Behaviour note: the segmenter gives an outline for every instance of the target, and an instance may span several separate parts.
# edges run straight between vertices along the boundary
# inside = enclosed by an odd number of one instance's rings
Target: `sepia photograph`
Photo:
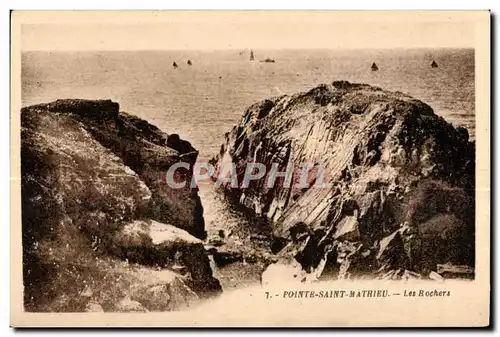
[[[488,326],[490,302],[490,11],[12,11],[11,16],[12,109],[11,124],[11,325],[17,327],[50,326],[247,327]]]

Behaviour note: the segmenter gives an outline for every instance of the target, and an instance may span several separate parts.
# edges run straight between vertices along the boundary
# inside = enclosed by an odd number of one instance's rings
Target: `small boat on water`
[[[275,60],[269,58],[265,58],[267,59],[261,61],[261,62],[270,63],[275,63]]]
[[[434,68],[438,68],[438,65],[436,61],[434,59],[431,64],[431,67]]]
[[[377,63],[373,63],[371,67],[371,70],[374,71],[378,71],[379,69],[377,65],[375,64]]]
[[[189,59],[187,62],[187,65],[191,66],[192,64],[192,63]]]
[[[178,68],[178,66],[176,62],[173,62],[173,68],[176,69]]]
[[[252,49],[250,52],[250,61],[254,61],[255,60],[254,55],[254,53]]]

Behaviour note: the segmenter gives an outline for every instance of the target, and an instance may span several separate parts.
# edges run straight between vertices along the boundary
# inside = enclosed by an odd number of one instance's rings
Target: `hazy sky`
[[[23,17],[21,33],[21,50],[105,50],[224,49],[229,48],[240,49],[251,48],[256,49],[273,48],[405,48],[474,47],[475,28],[474,22],[461,14],[446,15],[429,13],[425,15],[386,13],[361,13],[315,12],[311,13],[297,12],[152,12],[93,13],[82,12],[54,12]]]

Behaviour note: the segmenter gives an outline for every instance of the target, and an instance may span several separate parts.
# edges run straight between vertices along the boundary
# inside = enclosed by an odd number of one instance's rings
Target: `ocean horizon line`
[[[213,52],[236,51],[247,51],[251,50],[258,51],[291,51],[298,50],[302,51],[306,50],[317,51],[358,51],[362,50],[371,51],[388,51],[395,50],[399,51],[412,50],[412,51],[419,50],[443,50],[447,51],[454,50],[475,50],[475,47],[396,47],[366,48],[358,47],[340,48],[342,47],[334,48],[288,48],[290,47],[282,48],[237,48],[230,47],[226,48],[216,48],[212,49],[206,48],[182,48],[160,49],[58,49],[60,50],[52,49],[31,49],[21,50],[21,53],[41,52],[58,53],[78,52],[81,53],[104,52],[181,52],[185,51],[194,52]]]

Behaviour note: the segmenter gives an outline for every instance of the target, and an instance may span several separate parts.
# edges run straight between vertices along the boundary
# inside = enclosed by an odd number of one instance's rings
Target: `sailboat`
[[[438,68],[438,65],[434,59],[431,64],[431,67],[434,68]]]
[[[373,63],[371,67],[371,70],[374,71],[378,71],[379,69],[377,65],[375,64],[377,63]]]
[[[176,62],[173,62],[173,67],[174,69],[178,68],[178,64],[177,66]]]
[[[192,64],[192,63],[189,59],[187,62],[187,65],[191,66]]]
[[[250,61],[254,61],[254,53],[252,49],[250,52]]]

